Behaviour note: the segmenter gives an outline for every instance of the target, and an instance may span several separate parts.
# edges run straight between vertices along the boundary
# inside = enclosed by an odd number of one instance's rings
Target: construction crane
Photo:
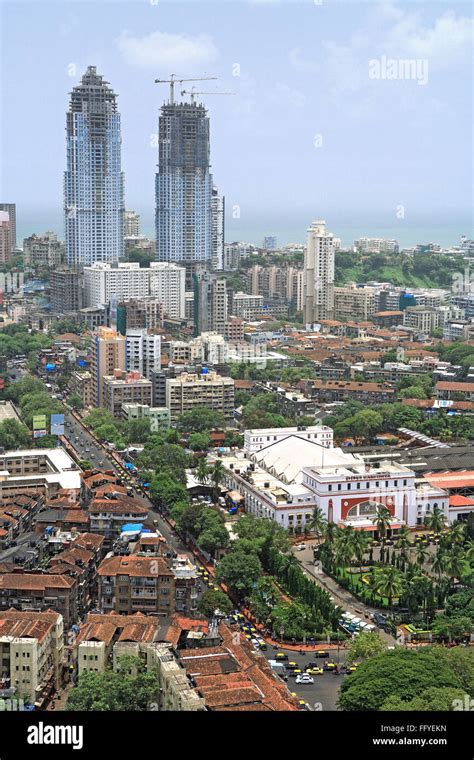
[[[156,79],[155,83],[170,83],[170,103],[173,104],[174,102],[174,87],[175,83],[181,84],[184,82],[195,81],[214,80],[218,77],[213,77],[185,78],[181,78],[175,74],[171,74],[169,79]]]
[[[182,90],[180,94],[182,96],[187,94],[191,96],[190,97],[191,103],[195,103],[195,96],[200,95],[233,95],[236,93],[230,92],[221,91],[207,92],[197,92],[193,86],[190,90]]]

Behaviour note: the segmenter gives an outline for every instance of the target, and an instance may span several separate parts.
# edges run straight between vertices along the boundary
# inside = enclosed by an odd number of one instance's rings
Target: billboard
[[[47,434],[46,425],[47,427],[46,419],[46,415],[42,414],[44,415],[39,415],[33,416],[32,424],[33,430],[33,437],[36,439],[44,436]]]
[[[51,414],[51,434],[61,436],[59,435],[64,435],[64,414]]]

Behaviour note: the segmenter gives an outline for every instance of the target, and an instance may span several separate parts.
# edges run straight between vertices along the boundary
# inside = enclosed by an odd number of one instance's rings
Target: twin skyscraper
[[[121,164],[121,118],[117,106],[117,96],[93,65],[89,66],[80,83],[72,90],[67,118],[67,165],[64,184],[66,255],[68,266],[80,267],[97,262],[116,262],[123,256],[124,218],[124,179]],[[156,260],[175,263],[185,267],[188,283],[198,269],[221,269],[224,243],[224,199],[219,196],[210,172],[210,136],[209,119],[206,108],[191,97],[191,102],[174,102],[174,97],[162,106],[159,121],[158,148],[158,168],[155,187]]]

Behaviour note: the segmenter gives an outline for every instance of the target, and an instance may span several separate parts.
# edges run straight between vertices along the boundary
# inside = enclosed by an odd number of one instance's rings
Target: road
[[[65,436],[78,453],[82,459],[89,460],[97,470],[113,470],[120,473],[117,463],[103,445],[97,443],[95,439],[82,423],[78,421],[72,413],[66,411],[65,418]],[[186,554],[192,559],[192,554],[169,525],[156,510],[151,501],[134,487],[133,497],[147,510],[149,523],[157,522],[157,528],[175,553]]]
[[[327,671],[320,675],[313,676],[315,684],[297,684],[294,676],[287,671],[288,678],[287,685],[290,691],[295,693],[300,698],[304,699],[311,710],[318,711],[337,711],[337,701],[341,682],[348,676],[344,674],[336,675],[332,672]],[[316,658],[310,651],[304,655],[294,651],[283,648],[274,649],[270,646],[267,651],[262,653],[268,661],[274,659],[277,651],[287,653],[289,662],[296,662],[303,671],[309,662],[316,662],[320,668],[326,662],[345,663],[347,653],[344,649],[332,650],[330,659]],[[321,650],[325,645],[321,644]]]
[[[313,548],[316,544],[316,540],[305,542],[306,548],[301,551],[294,547],[293,550],[305,574],[327,591],[328,591],[333,598],[335,603],[339,605],[346,611],[354,615],[364,618],[368,621],[373,613],[381,610],[369,606],[355,597],[348,591],[340,586],[334,579],[327,575],[319,568],[315,566],[313,555]],[[381,636],[389,646],[393,646],[396,642],[395,638],[388,633],[381,629],[377,629]]]

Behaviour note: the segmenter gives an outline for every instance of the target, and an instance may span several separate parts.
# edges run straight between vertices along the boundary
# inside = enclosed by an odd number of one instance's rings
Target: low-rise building
[[[92,374],[88,371],[73,371],[70,376],[69,387],[71,395],[77,395],[80,397],[84,410],[95,405],[95,397]]]
[[[446,381],[440,381],[436,383],[435,389],[437,398],[442,399],[450,399],[457,400],[474,401],[474,383],[468,382]]]
[[[170,410],[166,407],[152,407],[141,404],[122,404],[122,416],[126,421],[137,419],[148,419],[150,422],[150,429],[152,433],[169,430],[170,424]]]
[[[314,441],[325,447],[333,448],[333,431],[329,426],[322,425],[320,426],[292,427],[280,428],[249,429],[244,431],[244,443],[243,447],[245,451],[251,454],[271,444],[284,439],[290,436],[295,436],[310,441]]]
[[[330,403],[338,401],[358,400],[367,405],[386,403],[392,401],[396,398],[396,390],[388,384],[383,383],[356,381],[330,380],[325,381],[319,380],[302,380],[300,386],[304,392],[312,398],[321,403]]]
[[[372,318],[375,311],[375,292],[374,288],[364,286],[359,288],[355,283],[351,283],[342,287],[334,287],[334,311],[336,319],[340,318],[357,319],[367,320]]]
[[[376,533],[376,528],[373,521],[379,507],[385,506],[392,516],[391,530],[396,531],[403,525],[416,526],[416,506],[415,473],[407,467],[386,461],[378,462],[373,466],[361,456],[349,454],[338,448],[329,448],[311,440],[306,440],[295,435],[289,436],[252,453],[242,452],[224,454],[221,459],[225,469],[224,485],[230,490],[239,492],[243,496],[246,511],[257,516],[272,519],[292,533],[300,534],[310,524],[315,506],[321,508],[327,519],[341,526],[349,525]]]
[[[64,654],[63,621],[62,615],[51,610],[40,612],[9,610],[0,612],[0,680],[5,688],[13,688],[15,697],[27,700],[38,708],[43,706],[44,701],[52,692],[60,687],[61,683]]]
[[[34,573],[16,573],[0,573],[0,612],[13,608],[24,611],[37,612],[52,610],[61,614],[64,620],[64,624],[68,626],[77,619],[77,583],[75,579],[65,575],[61,575]]]
[[[428,335],[439,326],[439,315],[436,309],[432,307],[425,306],[411,306],[406,308],[403,313],[403,325],[412,329],[417,332]]]
[[[107,557],[101,564],[98,571],[99,579],[99,598],[100,608],[105,612],[113,612],[129,614],[140,612],[168,615],[175,611],[175,579],[173,571],[169,568],[164,559],[160,557],[151,558],[132,555]]]
[[[70,491],[79,491],[81,487],[81,471],[72,459],[62,447],[53,449],[45,449],[19,450],[0,453],[0,499],[7,499],[22,494],[40,495],[50,497],[62,489]]]
[[[34,234],[29,237],[24,239],[23,245],[24,259],[25,264],[37,269],[54,268],[61,266],[64,253],[64,244],[59,240],[54,232],[49,231],[39,236]]]
[[[115,370],[113,375],[103,377],[103,405],[113,416],[118,418],[122,416],[122,408],[123,404],[140,404],[150,406],[152,399],[152,384],[150,380],[144,377],[138,372],[127,372],[123,370]]]
[[[214,372],[205,372],[199,375],[187,373],[183,373],[177,377],[166,379],[166,406],[170,411],[170,417],[172,422],[185,412],[198,408],[204,407],[222,413],[227,420],[233,419],[234,407],[234,382],[232,378],[221,376]]]
[[[104,537],[104,547],[108,549],[113,545],[114,541],[118,539],[125,524],[132,523],[142,524],[147,521],[148,514],[147,510],[135,499],[123,495],[117,496],[108,493],[107,498],[94,498],[88,508],[88,512],[90,520],[90,530],[91,532]]]

